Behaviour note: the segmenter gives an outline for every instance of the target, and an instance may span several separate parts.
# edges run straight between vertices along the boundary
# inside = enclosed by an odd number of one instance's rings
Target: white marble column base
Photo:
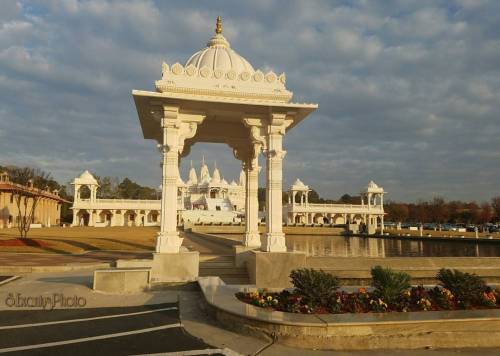
[[[259,248],[261,247],[261,243],[260,234],[257,232],[252,232],[248,233],[245,233],[244,239],[243,241],[243,245],[249,247],[254,247]]]
[[[266,252],[287,252],[286,246],[285,243],[285,237],[284,233],[269,233],[265,234],[265,241],[263,245],[263,249],[262,250]]]
[[[183,238],[180,238],[178,232],[173,232],[169,233],[163,232],[159,232],[157,237],[156,244],[156,250],[155,248],[156,253],[179,253],[182,244]]]

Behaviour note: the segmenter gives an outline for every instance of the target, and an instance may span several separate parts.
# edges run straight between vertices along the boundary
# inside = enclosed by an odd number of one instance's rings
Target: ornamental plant
[[[336,292],[339,286],[339,279],[332,275],[321,270],[309,269],[306,268],[302,269],[293,270],[290,275],[291,281],[295,289],[295,293],[304,297],[311,306],[322,306],[327,307],[332,299],[336,297]]]
[[[484,293],[486,290],[486,283],[477,275],[459,271],[457,270],[441,269],[436,276],[442,286],[450,291],[455,297],[458,305],[464,308],[468,308],[473,305],[485,305]]]
[[[371,269],[372,280],[372,284],[374,288],[374,295],[382,300],[386,303],[391,304],[395,303],[403,292],[411,287],[410,282],[410,277],[407,273],[394,271],[389,268],[384,268],[380,266],[376,266]]]

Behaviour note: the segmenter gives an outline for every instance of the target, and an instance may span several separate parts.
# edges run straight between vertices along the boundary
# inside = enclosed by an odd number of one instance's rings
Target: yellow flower
[[[273,297],[272,299],[272,296],[267,296],[267,301],[272,301]]]

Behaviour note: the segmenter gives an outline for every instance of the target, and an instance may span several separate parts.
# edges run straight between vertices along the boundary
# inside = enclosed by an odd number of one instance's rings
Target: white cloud
[[[291,183],[297,176],[329,198],[356,192],[372,178],[391,192],[390,198],[404,200],[430,197],[434,191],[451,198],[486,199],[498,192],[500,133],[500,32],[497,15],[500,10],[500,1],[378,1],[268,1],[225,3],[142,1],[76,1],[50,0],[42,1],[2,2],[0,16],[0,150],[3,154],[0,163],[37,164],[65,180],[89,167],[100,175],[130,176],[144,183],[157,185],[159,172],[157,153],[152,142],[143,140],[130,93],[131,89],[151,89],[160,72],[160,61],[182,62],[204,45],[213,32],[215,16],[223,15],[224,33],[234,48],[256,67],[287,73],[287,85],[295,94],[294,100],[320,103],[320,109],[287,136],[286,180]],[[192,152],[195,158],[218,156],[222,173],[236,178],[240,167],[226,148],[201,145]]]

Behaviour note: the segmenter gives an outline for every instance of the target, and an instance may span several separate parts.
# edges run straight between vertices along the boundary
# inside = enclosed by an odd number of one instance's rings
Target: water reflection
[[[314,256],[353,257],[500,257],[500,244],[486,243],[480,243],[461,241],[429,241],[397,239],[331,236],[316,236],[286,235],[286,241],[287,249],[293,251],[300,251],[305,252],[309,255]]]

